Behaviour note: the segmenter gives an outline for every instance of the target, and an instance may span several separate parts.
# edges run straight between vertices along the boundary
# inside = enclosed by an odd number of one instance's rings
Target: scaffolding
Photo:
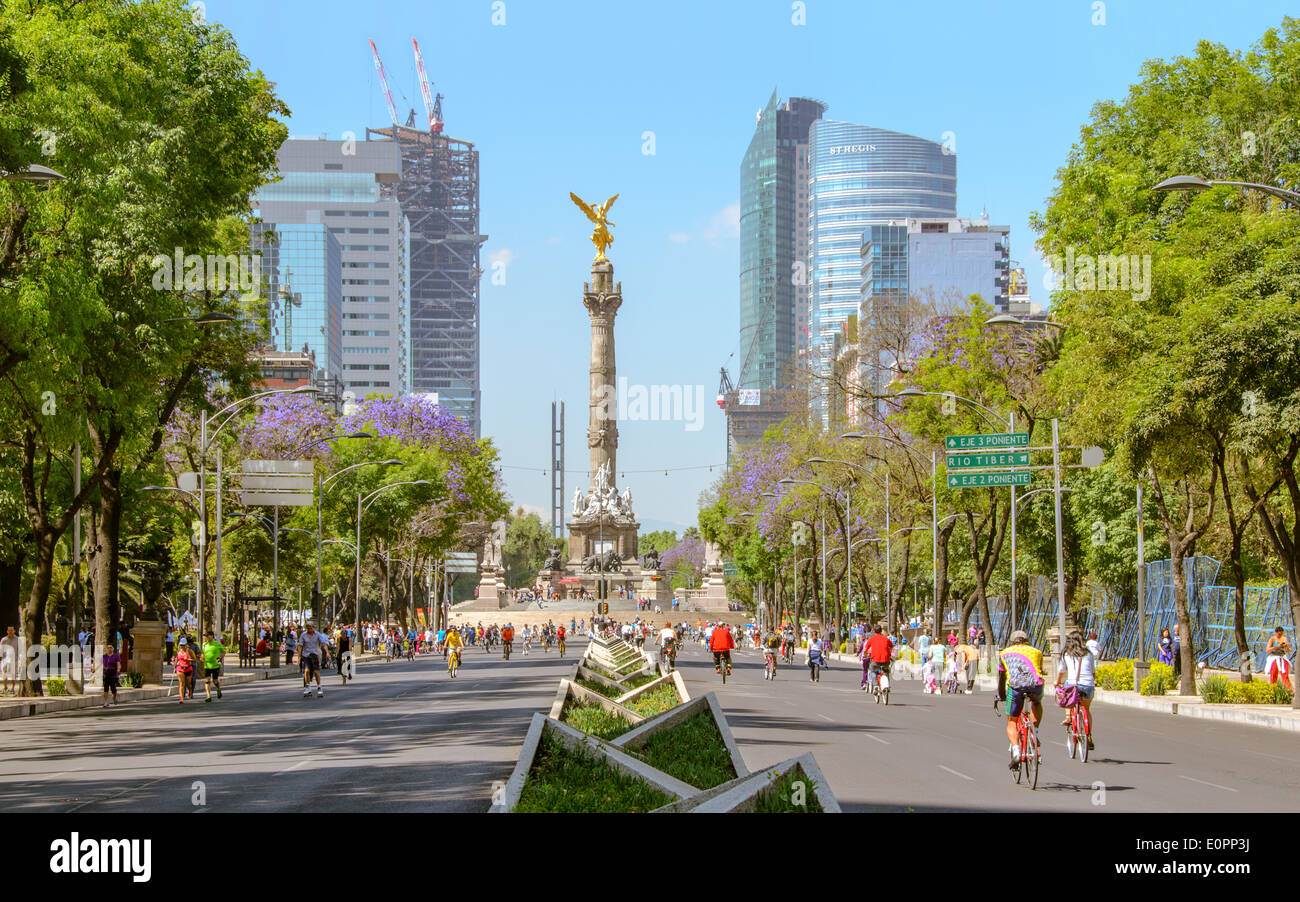
[[[400,147],[403,170],[399,183],[380,186],[384,196],[396,199],[410,224],[410,281],[408,292],[410,315],[410,391],[438,393],[439,402],[472,426],[475,437],[481,435],[480,331],[480,249],[488,236],[480,234],[479,185],[479,156],[472,143],[437,133],[396,125],[387,128],[367,129],[367,140],[396,140]]]

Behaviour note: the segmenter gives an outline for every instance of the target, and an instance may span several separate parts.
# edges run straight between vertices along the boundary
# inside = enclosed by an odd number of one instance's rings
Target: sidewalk
[[[1095,700],[1107,704],[1148,710],[1159,713],[1294,732],[1300,732],[1300,710],[1280,705],[1207,704],[1198,696],[1167,695],[1162,697],[1143,696],[1134,691],[1114,691],[1097,688]],[[919,679],[919,667],[912,667],[903,662],[895,662],[892,672],[895,679]],[[976,691],[995,691],[997,686],[996,675],[980,673],[976,680]],[[861,666],[857,658],[851,655],[832,653],[832,660],[857,667]],[[1045,705],[1053,704],[1050,687],[1044,700]]]
[[[85,694],[64,696],[0,697],[0,720],[97,707],[103,704],[101,684],[86,684]],[[272,669],[264,665],[239,669],[238,655],[226,655],[225,670],[221,679],[223,688],[278,677],[299,675],[298,663]],[[162,685],[147,685],[139,689],[120,688],[118,692],[119,705],[152,699],[168,697],[169,690],[166,682]],[[358,664],[382,660],[385,656],[377,654],[362,654],[355,659]],[[170,669],[165,669],[164,680],[170,680]],[[196,690],[202,685],[200,676]],[[170,691],[177,692],[174,683]]]

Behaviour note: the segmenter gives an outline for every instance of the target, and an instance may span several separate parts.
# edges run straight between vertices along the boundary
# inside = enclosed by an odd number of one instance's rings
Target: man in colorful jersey
[[[1007,718],[1006,733],[1009,741],[1012,760],[1009,766],[1013,769],[1019,765],[1020,752],[1016,723],[1027,699],[1032,703],[1031,714],[1035,728],[1041,723],[1044,680],[1042,675],[1043,657],[1040,650],[1029,644],[1027,633],[1022,630],[1015,630],[1010,637],[1011,644],[999,654],[998,695],[1005,698]]]
[[[201,647],[204,666],[205,688],[205,702],[211,703],[211,687],[216,686],[218,700],[223,696],[219,680],[225,652],[225,648],[216,638],[213,630],[206,630],[205,639]]]

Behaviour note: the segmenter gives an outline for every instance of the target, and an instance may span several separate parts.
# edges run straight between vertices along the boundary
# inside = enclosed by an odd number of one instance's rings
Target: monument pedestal
[[[477,596],[467,609],[472,610],[499,610],[507,603],[502,596],[501,588],[503,584],[500,578],[500,573],[496,567],[489,565],[482,567],[482,573]]]
[[[134,653],[130,666],[130,671],[142,673],[145,684],[162,684],[164,641],[167,625],[162,621],[137,621],[132,630],[134,641]]]

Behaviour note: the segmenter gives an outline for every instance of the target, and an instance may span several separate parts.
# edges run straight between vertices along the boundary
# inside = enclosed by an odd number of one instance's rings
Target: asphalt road
[[[532,714],[549,708],[559,679],[586,645],[571,646],[565,661],[536,647],[527,658],[516,652],[509,662],[476,648],[465,651],[466,665],[454,681],[448,678],[442,656],[427,656],[408,662],[358,664],[358,679],[343,688],[333,671],[324,676],[325,697],[303,698],[297,678],[282,678],[231,687],[220,701],[204,704],[202,690],[182,707],[174,698],[3,721],[0,731],[0,810],[71,812],[487,811],[495,781],[505,781],[513,769]],[[206,805],[196,805],[197,782],[202,782]]]
[[[677,662],[692,696],[715,691],[748,766],[754,771],[811,750],[845,811],[1012,810],[1164,812],[1300,811],[1300,770],[1296,770],[1296,735],[1254,726],[1222,724],[1098,703],[1094,704],[1096,748],[1087,764],[1067,758],[1061,712],[1048,693],[1044,701],[1043,756],[1037,791],[1013,784],[1003,720],[992,712],[994,692],[977,690],[973,695],[923,695],[919,681],[895,681],[887,708],[859,689],[862,674],[857,664],[836,664],[812,685],[806,665],[781,666],[774,681],[764,681],[759,651],[735,652],[733,674],[723,687],[705,650],[689,643]]]

